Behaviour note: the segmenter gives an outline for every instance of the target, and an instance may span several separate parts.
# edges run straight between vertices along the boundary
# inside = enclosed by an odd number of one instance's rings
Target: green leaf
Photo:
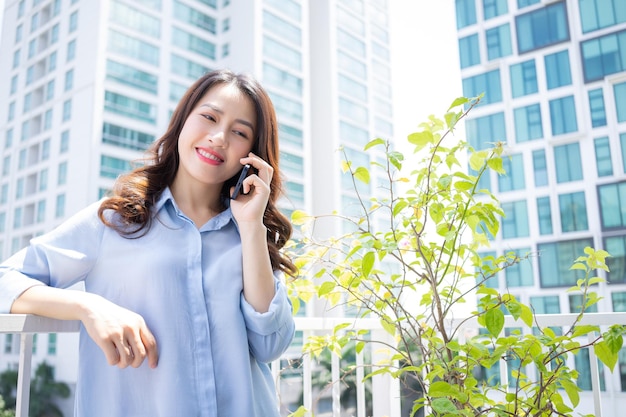
[[[579,394],[580,388],[573,382],[569,380],[565,379],[561,379],[559,382],[566,392],[573,406],[575,407],[579,404],[580,400]]]
[[[456,412],[456,408],[452,402],[452,401],[447,398],[438,398],[433,400],[431,404],[432,409],[441,414],[452,413]]]
[[[354,173],[354,177],[360,181],[366,184],[369,184],[370,180],[370,176],[369,172],[366,168],[362,167],[358,167],[355,171]]]
[[[330,293],[335,289],[336,285],[337,284],[333,281],[327,281],[323,283],[319,286],[318,293],[318,297],[322,297]]]
[[[382,316],[380,322],[382,326],[390,335],[395,336],[396,332],[396,327],[394,323],[392,323],[391,319],[387,318],[388,317]]]
[[[422,131],[420,132],[416,132],[408,135],[408,141],[412,144],[416,145],[416,150],[420,150],[429,144],[434,142],[434,139],[432,133],[428,131]]]
[[[532,327],[534,319],[534,317],[531,308],[523,304],[520,304],[521,308],[521,312],[520,316],[522,320],[528,327]]]
[[[498,337],[504,326],[505,319],[504,314],[499,308],[492,308],[486,312],[485,317],[485,325],[487,329],[494,337]]]
[[[457,190],[462,191],[466,191],[471,189],[474,187],[474,183],[466,181],[458,181],[454,183],[454,188]]]
[[[304,406],[300,406],[296,411],[288,415],[288,417],[304,417],[307,415],[308,411]]]
[[[363,257],[361,268],[362,269],[362,273],[365,278],[369,277],[370,274],[373,268],[375,261],[375,252],[367,252]]]
[[[486,151],[478,151],[471,154],[469,160],[470,167],[475,171],[480,171],[482,167],[483,167],[488,156],[488,152]]]
[[[305,223],[312,218],[311,217],[305,212],[301,210],[294,210],[291,215],[291,222],[295,225],[301,225]]]
[[[448,109],[448,111],[455,107],[462,105],[463,105],[469,102],[469,99],[465,97],[458,97],[453,101]]]
[[[600,361],[608,367],[612,372],[617,362],[618,354],[611,352],[611,349],[607,345],[605,340],[599,342],[594,345],[594,352]]]
[[[368,143],[365,145],[364,150],[366,151],[372,147],[380,145],[384,145],[386,142],[384,139],[380,138],[375,138],[377,139],[372,140]]]

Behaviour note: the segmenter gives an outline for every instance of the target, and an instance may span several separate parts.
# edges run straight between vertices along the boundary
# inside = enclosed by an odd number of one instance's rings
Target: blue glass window
[[[472,119],[466,121],[466,131],[469,144],[476,150],[486,149],[493,147],[493,144],[500,141],[505,142],[506,140],[506,131],[505,127],[504,112],[494,114]]]
[[[477,23],[476,16],[475,0],[455,0],[456,9],[456,13],[457,29],[459,29]]]
[[[539,233],[542,235],[548,235],[553,233],[550,201],[550,197],[543,197],[537,198],[537,210],[539,229]]]
[[[581,43],[581,51],[583,63],[583,70],[585,83],[601,79],[608,75],[626,70],[626,30],[621,31],[585,41]]]
[[[158,77],[145,71],[142,71],[131,66],[110,60],[107,60],[106,75],[108,79],[114,80],[120,83],[156,94],[158,85]]]
[[[621,133],[620,136],[621,153],[622,159],[622,164],[624,168],[624,172],[626,173],[626,133]]]
[[[606,117],[605,106],[602,87],[597,89],[591,90],[588,93],[591,122],[593,127],[605,126],[607,124]]]
[[[528,237],[529,235],[528,217],[526,200],[522,200],[520,201],[508,202],[500,204],[504,213],[501,224],[502,226],[502,235],[504,239],[523,237]]]
[[[626,228],[626,182],[621,182],[619,183],[607,184],[598,186],[598,195],[601,217],[602,230],[611,229],[619,229]]]
[[[554,147],[554,156],[556,171],[557,183],[561,183],[575,181],[583,179],[581,158],[579,144],[579,142],[567,144]]]
[[[498,274],[493,274],[494,268],[495,270],[494,260],[496,256],[496,251],[488,251],[486,252],[482,252],[477,254],[480,259],[480,266],[477,266],[476,271],[477,284],[482,283],[488,288],[499,288],[498,279]]]
[[[588,230],[588,226],[585,195],[581,190],[581,192],[569,193],[559,195],[559,203],[562,232],[567,232],[584,230]]]
[[[487,54],[489,60],[504,57],[512,54],[511,37],[510,30],[510,26],[508,23],[485,31],[486,36]]]
[[[502,160],[504,170],[506,174],[498,176],[498,183],[499,191],[502,192],[524,189],[525,187],[525,180],[522,154],[516,154],[509,157],[504,157]]]
[[[588,246],[593,246],[593,239],[581,239],[572,241],[564,241],[553,243],[538,244],[537,249],[541,256],[537,257],[539,265],[540,279],[540,285],[545,288],[566,286],[568,287],[576,284],[577,279],[584,278],[584,272],[580,270],[571,270],[570,267],[575,259],[576,259],[584,253],[584,248]]]
[[[479,180],[477,184],[477,189],[480,190],[491,190],[491,175],[490,170],[485,170],[487,171],[484,171]],[[478,172],[474,170],[470,167],[468,165],[468,171],[469,175],[477,176]]]
[[[601,137],[594,140],[595,155],[596,159],[597,175],[600,177],[613,175],[613,171],[611,155],[610,142],[608,137]]]
[[[565,3],[562,1],[531,12],[520,15],[516,17],[516,23],[518,51],[520,54],[551,45],[561,42],[569,40],[569,31]]]
[[[460,68],[466,68],[471,66],[480,64],[480,54],[478,34],[468,36],[459,39]]]
[[[486,104],[496,103],[502,101],[502,97],[500,73],[499,69],[463,79],[463,93],[465,97],[475,97],[482,93],[485,93],[481,103]]]
[[[542,138],[543,134],[541,112],[539,103],[514,109],[514,117],[516,137],[516,142],[519,143]]]
[[[536,68],[534,59],[532,59],[521,63],[512,65],[511,64],[510,71],[512,97],[515,98],[538,92]]]
[[[563,51],[547,55],[544,58],[545,68],[546,72],[547,88],[552,89],[572,84],[569,55],[568,50]]]
[[[579,8],[583,34],[588,32],[615,25],[619,23],[626,22],[626,9],[623,0],[579,0]]]
[[[533,166],[535,186],[539,187],[542,186],[548,185],[548,180],[547,163],[544,149],[539,149],[532,152],[533,162]]]
[[[622,122],[626,121],[626,82],[614,85],[614,90],[615,104],[618,122]]]
[[[558,99],[550,100],[549,104],[550,106],[550,111],[552,131],[552,135],[558,135],[567,133],[577,131],[576,111],[575,107],[574,96],[568,96]]]
[[[518,9],[520,9],[540,2],[540,0],[517,0],[517,5]]]
[[[534,282],[532,263],[529,258],[524,258],[531,252],[530,248],[521,248],[507,252],[515,254],[516,257],[521,258],[520,261],[505,268],[505,274],[507,287],[513,287],[532,286]]]
[[[485,20],[508,13],[507,0],[483,0],[483,14]]]
[[[607,258],[607,266],[609,267],[609,271],[607,274],[607,279],[609,283],[626,283],[626,236],[617,236],[613,237],[608,237],[604,239],[604,249],[612,255]],[[620,310],[614,310],[615,311],[626,311],[626,307]]]

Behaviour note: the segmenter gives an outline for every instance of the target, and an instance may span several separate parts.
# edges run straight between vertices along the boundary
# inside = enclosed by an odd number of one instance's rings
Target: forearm
[[[267,312],[270,304],[275,294],[274,276],[269,255],[267,248],[267,230],[263,224],[249,223],[239,224],[242,241],[243,271],[243,293],[246,300],[256,311],[262,313]]]
[[[82,291],[61,289],[42,285],[38,285],[28,289],[17,298],[12,305],[11,309],[11,313],[18,314],[33,314],[63,320],[82,320],[86,312],[87,299],[94,295]]]

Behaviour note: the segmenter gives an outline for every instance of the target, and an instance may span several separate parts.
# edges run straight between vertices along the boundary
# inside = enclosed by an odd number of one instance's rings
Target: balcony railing
[[[79,322],[54,320],[32,315],[0,315],[0,333],[20,334],[20,349],[16,403],[16,417],[27,417],[29,405],[33,335],[37,333],[52,333],[77,332],[80,326]],[[382,329],[377,319],[315,318],[298,318],[296,320],[296,329],[303,332],[303,340],[307,341],[308,335],[330,333],[337,324],[350,322],[350,328],[370,330],[371,339],[385,343],[393,343],[393,338]],[[373,416],[401,417],[401,388],[398,380],[382,374],[372,377],[371,396]],[[302,358],[302,397],[304,407],[311,411],[314,402],[312,377],[314,370],[314,359],[305,354]],[[589,354],[593,403],[593,414],[597,417],[602,417],[602,392],[600,386],[600,371],[593,349],[589,349]],[[366,417],[366,390],[363,382],[364,372],[364,358],[363,351],[356,354],[356,417]],[[626,313],[587,313],[579,324],[597,325],[602,328],[614,324],[626,324]],[[536,323],[542,327],[569,327],[574,321],[576,314],[545,314],[536,316]],[[333,383],[330,387],[331,406],[332,410],[324,415],[341,416],[340,396],[341,392],[341,384]],[[331,368],[331,381],[338,381],[340,377],[340,358],[333,354]],[[462,325],[467,331],[459,333],[468,336],[476,333],[477,325],[475,320],[469,320]],[[375,348],[371,350],[373,364],[386,357],[386,353]],[[277,381],[281,378],[280,361],[275,361],[271,366]],[[520,327],[520,323],[507,315],[504,328]],[[506,361],[502,360],[500,368],[501,380],[506,381],[507,372]],[[614,395],[609,396],[626,406],[626,394],[616,399]],[[455,326],[463,321],[460,319],[450,322],[450,326]],[[590,335],[588,339],[593,340],[594,335]]]

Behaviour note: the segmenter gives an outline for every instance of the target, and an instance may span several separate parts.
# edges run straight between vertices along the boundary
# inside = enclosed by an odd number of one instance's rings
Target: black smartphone
[[[236,199],[240,192],[241,192],[242,184],[245,179],[250,168],[250,164],[246,164],[243,168],[230,198],[232,199]]]

